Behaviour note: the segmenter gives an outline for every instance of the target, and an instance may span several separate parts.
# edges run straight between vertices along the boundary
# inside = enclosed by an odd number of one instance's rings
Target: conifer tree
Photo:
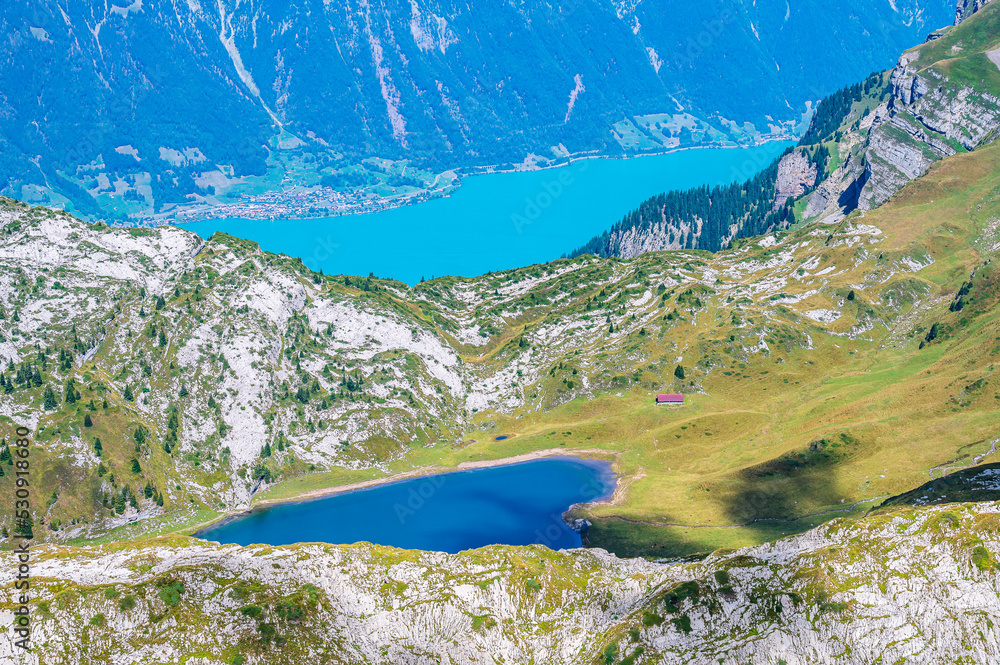
[[[52,410],[57,408],[58,406],[57,400],[54,393],[51,388],[51,386],[46,386],[44,394],[44,410]]]

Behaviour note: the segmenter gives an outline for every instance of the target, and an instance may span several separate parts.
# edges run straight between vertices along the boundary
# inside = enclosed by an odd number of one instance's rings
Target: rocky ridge
[[[819,216],[836,218],[854,209],[869,210],[879,206],[909,182],[925,174],[931,165],[942,158],[982,147],[997,138],[1000,127],[1000,70],[990,58],[991,50],[1000,46],[996,33],[1000,12],[987,2],[963,2],[959,1],[955,26],[933,33],[928,42],[904,53],[889,77],[889,94],[879,105],[861,115],[854,109],[842,124],[840,137],[834,147],[839,154],[841,163],[809,198],[804,217],[809,220]]]
[[[986,78],[974,83],[964,80],[953,60],[956,54],[959,58],[988,60],[989,40],[977,40],[977,32],[990,30],[997,22],[995,6],[989,14],[980,14],[975,22],[968,22],[973,14],[987,4],[977,3],[955,23],[967,26],[967,30],[954,29],[939,40],[903,54],[891,77],[892,94],[884,106],[876,111],[865,154],[865,170],[860,181],[861,186],[857,206],[865,211],[877,207],[908,182],[924,174],[932,163],[944,157],[975,149],[995,139],[1000,122],[1000,68],[985,72]],[[979,53],[969,53],[968,41],[972,41]],[[947,63],[937,59],[945,47]],[[994,34],[993,42],[1000,45]]]

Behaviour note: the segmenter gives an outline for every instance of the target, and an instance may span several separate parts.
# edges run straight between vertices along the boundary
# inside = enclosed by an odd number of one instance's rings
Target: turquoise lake
[[[584,159],[561,168],[538,171],[479,175],[464,178],[458,190],[447,197],[375,213],[305,220],[208,220],[183,225],[206,238],[217,230],[258,242],[263,249],[302,258],[306,265],[327,274],[376,275],[414,284],[422,278],[450,275],[472,277],[491,271],[520,267],[556,259],[606,230],[649,197],[668,190],[743,181],[764,168],[791,143],[773,142],[750,149],[705,148],[627,159]]]
[[[617,483],[608,463],[569,457],[553,457],[533,461],[415,478],[303,502],[281,504],[253,511],[197,533],[198,537],[223,543],[284,545],[301,542],[348,544],[364,541],[402,548],[454,552],[495,544],[518,545],[542,544],[554,549],[581,547],[581,536],[563,522],[561,516],[572,504],[610,498]]]

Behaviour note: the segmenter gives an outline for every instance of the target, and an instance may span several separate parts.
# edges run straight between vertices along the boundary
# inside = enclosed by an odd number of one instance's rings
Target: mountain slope
[[[858,205],[861,209],[871,209],[885,201],[906,182],[924,173],[930,164],[940,158],[979,147],[997,138],[1000,127],[1000,33],[1000,9],[996,4],[984,8],[935,40],[904,54],[892,75],[892,93],[884,108],[876,110],[874,123],[869,135]]]
[[[0,98],[0,193],[32,202],[65,205],[91,218],[148,219],[179,204],[215,206],[294,185],[315,188],[324,176],[343,179],[366,157],[409,160],[436,173],[444,169],[562,159],[567,152],[639,152],[707,142],[751,143],[764,136],[791,135],[808,102],[882,64],[931,29],[945,23],[950,13],[945,0],[840,0],[796,8],[781,0],[692,2],[581,0],[560,7],[540,0],[479,6],[450,0],[320,2],[155,0],[127,5],[101,2],[7,4],[0,12],[0,30],[11,46],[0,59],[0,89],[20,91]],[[831,64],[815,69],[811,48],[820,35]]]
[[[800,221],[821,218],[838,219],[855,209],[869,210],[880,205],[940,158],[971,150],[994,141],[1000,128],[1000,65],[1000,6],[980,3],[966,5],[960,2],[955,27],[934,32],[925,44],[904,53],[892,73],[875,74],[824,99],[799,145],[749,181],[725,187],[670,193],[649,199],[609,230],[569,254],[632,257],[647,251],[687,248],[715,250],[737,238],[756,235]]]

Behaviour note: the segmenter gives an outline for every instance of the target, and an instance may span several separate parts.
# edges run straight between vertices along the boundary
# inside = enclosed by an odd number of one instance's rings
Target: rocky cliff
[[[889,75],[873,75],[863,82],[846,88],[823,100],[796,151],[787,155],[740,188],[742,199],[735,207],[730,203],[731,193],[725,189],[680,194],[676,197],[699,196],[713,203],[722,202],[729,216],[720,223],[712,223],[700,234],[682,233],[698,223],[704,226],[708,215],[681,207],[665,217],[661,212],[660,196],[649,200],[603,235],[596,238],[572,254],[592,253],[604,256],[633,256],[642,251],[683,246],[715,249],[739,237],[761,233],[794,220],[840,219],[856,208],[867,210],[877,207],[943,157],[974,150],[996,139],[1000,128],[1000,12],[997,3],[959,1],[956,26],[933,32],[925,44],[905,52]],[[801,202],[794,217],[781,207]]]
[[[782,157],[778,164],[775,186],[775,199],[772,207],[772,211],[777,211],[790,199],[797,199],[816,184],[818,173],[818,167],[804,151],[796,150]]]
[[[964,10],[960,4],[957,26],[939,39],[907,52],[900,59],[891,77],[892,93],[885,106],[877,111],[868,137],[864,171],[857,203],[862,210],[877,207],[908,182],[925,173],[932,163],[946,156],[975,149],[995,139],[1000,125],[1000,68],[991,56],[1000,43],[996,29],[1000,23],[999,12],[992,6],[972,16],[972,12],[982,9],[986,3],[975,3]]]
[[[954,25],[957,25],[989,3],[991,0],[958,0],[956,10],[955,21]]]

